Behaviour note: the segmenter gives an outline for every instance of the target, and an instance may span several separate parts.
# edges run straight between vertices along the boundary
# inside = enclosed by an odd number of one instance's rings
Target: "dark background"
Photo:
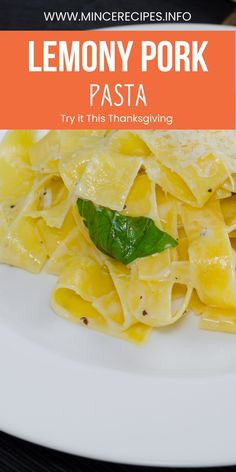
[[[55,29],[74,29],[79,25],[75,23],[45,23],[43,16],[43,11],[52,10],[59,10],[108,11],[190,11],[193,23],[207,23],[222,24],[234,9],[233,1],[225,0],[169,0],[113,0],[109,1],[97,0],[84,1],[78,0],[0,0],[0,29],[32,30]],[[152,471],[165,472],[165,468],[149,468],[120,465],[86,459],[54,451],[35,445],[0,432],[0,472],[127,472],[139,472]],[[112,25],[111,23],[97,24],[79,23],[80,29],[85,29]],[[227,471],[236,470],[236,466],[227,467]],[[226,468],[221,467],[216,469],[220,472],[225,471]]]
[[[192,22],[199,23],[222,23],[226,16],[228,16],[233,9],[233,2],[229,0],[129,0],[33,0],[0,0],[0,29],[20,29],[24,30],[45,29],[75,29],[75,24],[74,22],[53,23],[44,21],[43,11],[54,10],[60,11],[67,10],[100,11],[166,11],[189,11],[192,15]],[[82,29],[101,27],[101,23],[89,25],[87,22],[76,24]],[[111,23],[107,22],[102,26],[111,26]]]
[[[2,433],[0,433],[0,471],[3,472],[176,472],[180,471],[187,472],[191,471],[212,472],[235,472],[236,466],[194,469],[183,469],[159,467],[149,467],[129,466],[121,464],[115,464],[108,462],[97,461],[70,455],[41,447],[21,440]]]

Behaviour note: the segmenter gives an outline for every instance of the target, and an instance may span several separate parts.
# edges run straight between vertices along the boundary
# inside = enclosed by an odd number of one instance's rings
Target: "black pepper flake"
[[[207,191],[210,193],[212,192],[212,189],[210,187]]]
[[[127,206],[126,203],[123,207],[124,211],[127,207]]]
[[[148,315],[148,313],[145,309],[144,311],[143,309],[142,314],[144,316]]]
[[[46,190],[43,192],[43,196],[46,196],[47,195],[47,191]]]
[[[236,192],[231,192],[231,194],[232,196],[236,195]]]
[[[140,295],[140,299],[144,298],[142,297],[144,296]]]
[[[88,319],[85,317],[81,317],[80,319],[83,323],[84,325],[88,325]]]
[[[15,208],[16,205],[10,205],[11,210],[12,209]]]
[[[175,280],[178,280],[178,278],[179,277],[175,276]]]

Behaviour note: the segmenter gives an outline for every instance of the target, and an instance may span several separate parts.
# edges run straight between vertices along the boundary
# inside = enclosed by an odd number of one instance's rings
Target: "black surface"
[[[97,461],[74,456],[41,447],[5,434],[0,433],[0,472],[163,472],[188,471],[189,469],[154,467],[129,466],[122,464],[115,464],[108,462]],[[236,467],[232,466],[226,468],[222,467],[212,468],[200,468],[201,472],[207,471],[226,472],[232,472],[236,470]]]
[[[0,29],[60,29],[74,29],[78,27],[82,29],[101,27],[101,23],[93,23],[83,22],[75,24],[74,22],[46,23],[42,12],[47,11],[83,10],[84,12],[93,11],[166,11],[189,11],[192,16],[192,22],[201,23],[221,23],[224,19],[233,10],[233,3],[229,0],[167,0],[114,0],[110,1],[98,0],[88,0],[86,1],[76,0],[0,0]],[[108,26],[112,24],[108,22],[103,26]]]
[[[99,0],[86,1],[72,0],[0,0],[0,29],[75,29],[75,25],[70,23],[57,24],[45,24],[42,13],[45,10],[68,10],[101,11],[105,10],[154,11],[176,11],[190,11],[192,15],[192,22],[201,23],[222,23],[225,18],[233,10],[233,4],[227,0],[196,0],[192,1],[174,0],[170,1],[162,0],[151,0],[147,2],[143,0],[118,0],[110,2]],[[96,461],[61,453],[37,446],[0,432],[0,472],[112,472],[139,472],[150,471],[150,468],[138,467],[114,464]],[[101,26],[101,24],[81,24],[80,28],[85,28]],[[220,471],[229,470],[236,470],[236,466],[224,468],[222,467],[215,469]],[[153,471],[164,472],[165,468],[152,468]]]

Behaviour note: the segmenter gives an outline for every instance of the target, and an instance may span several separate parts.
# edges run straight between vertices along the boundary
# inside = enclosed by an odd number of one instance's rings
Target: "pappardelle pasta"
[[[36,131],[8,131],[0,146],[0,262],[20,268],[36,274],[44,270],[58,277],[51,298],[52,309],[60,316],[85,326],[136,343],[146,340],[151,330],[173,324],[191,311],[200,315],[200,325],[203,329],[236,332],[236,131],[154,131],[52,130],[40,137]]]

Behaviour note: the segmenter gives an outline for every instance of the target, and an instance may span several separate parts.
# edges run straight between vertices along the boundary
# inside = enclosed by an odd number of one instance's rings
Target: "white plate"
[[[235,404],[236,386],[236,337],[232,335],[199,331],[197,317],[190,316],[170,329],[154,333],[149,344],[140,348],[69,323],[53,314],[49,307],[49,298],[54,279],[48,275],[34,276],[12,267],[0,266],[0,428],[7,432],[43,445],[89,457],[135,464],[175,466],[204,466],[236,464],[235,434],[236,414]]]

